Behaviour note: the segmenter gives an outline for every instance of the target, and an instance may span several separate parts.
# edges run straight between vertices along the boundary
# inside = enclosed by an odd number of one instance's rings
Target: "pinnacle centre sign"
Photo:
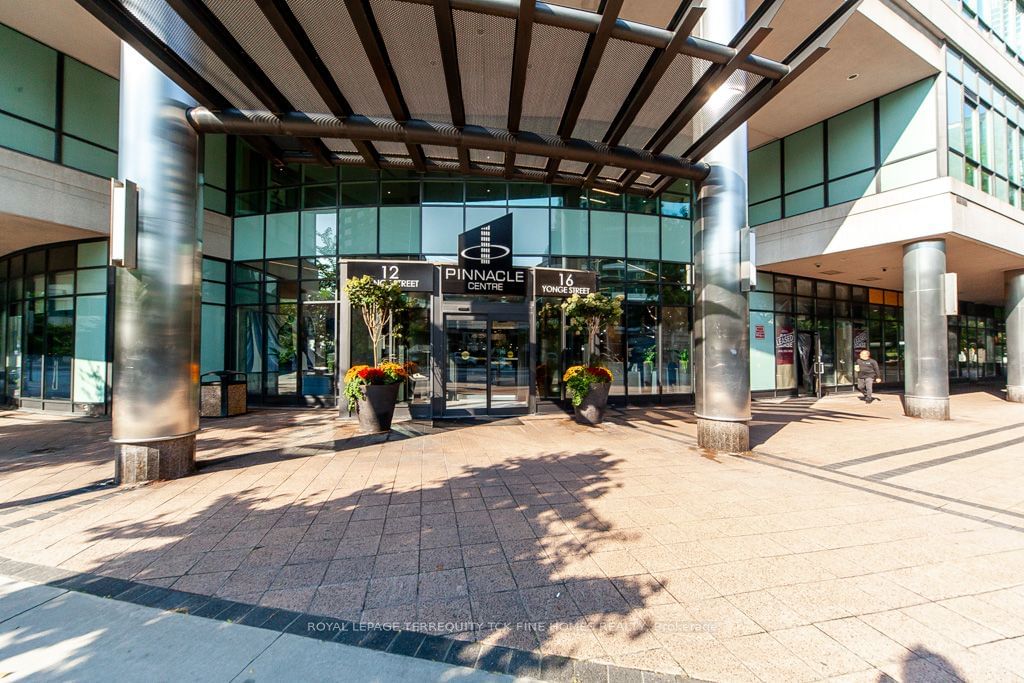
[[[513,216],[509,214],[458,235],[458,264],[441,265],[441,291],[446,294],[483,294],[513,296],[526,296],[528,292],[527,282],[529,269],[513,266]]]

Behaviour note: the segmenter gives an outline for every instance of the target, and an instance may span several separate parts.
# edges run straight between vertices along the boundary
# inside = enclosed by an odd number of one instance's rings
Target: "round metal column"
[[[1006,273],[1006,343],[1007,365],[1007,399],[1012,402],[1024,403],[1024,270]]]
[[[122,43],[121,56],[119,146],[119,176],[140,185],[137,269],[116,269],[112,417],[112,429],[116,452],[116,479],[122,484],[184,476],[193,470],[198,416],[199,339],[201,262],[198,193],[198,137],[185,118],[185,111],[196,103],[132,48]]]
[[[710,173],[700,187],[693,245],[695,281],[694,362],[699,446],[713,451],[741,452],[749,450],[750,391],[749,346],[749,314],[747,298],[741,287],[741,239],[747,223],[747,130],[745,124],[714,149],[704,160],[710,164]],[[728,43],[744,24],[746,4],[741,0],[717,0],[708,6],[702,21],[702,38]],[[744,77],[737,73],[708,102],[710,118],[716,119],[725,113],[744,93]]]
[[[944,313],[942,276],[946,273],[945,240],[938,239],[905,244],[903,260],[904,283],[905,373],[905,411],[908,416],[942,420],[950,419],[949,394],[947,318]]]

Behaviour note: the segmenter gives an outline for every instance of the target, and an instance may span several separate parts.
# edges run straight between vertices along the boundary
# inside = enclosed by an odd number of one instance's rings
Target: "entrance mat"
[[[153,586],[133,581],[88,573],[81,573],[8,559],[0,557],[0,575],[62,589],[188,615],[201,617],[395,654],[471,668],[491,673],[568,683],[701,683],[696,679],[670,674],[626,668],[595,662],[483,644],[417,632],[357,623],[345,620],[256,605]]]

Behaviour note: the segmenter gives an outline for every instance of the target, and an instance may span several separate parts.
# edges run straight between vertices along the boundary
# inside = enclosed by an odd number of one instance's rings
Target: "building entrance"
[[[480,415],[505,415],[524,414],[529,411],[531,354],[529,318],[524,306],[508,305],[499,307],[511,309],[482,314],[445,314],[443,325],[444,342],[443,347],[444,357],[436,360],[443,373],[444,416],[449,417]]]

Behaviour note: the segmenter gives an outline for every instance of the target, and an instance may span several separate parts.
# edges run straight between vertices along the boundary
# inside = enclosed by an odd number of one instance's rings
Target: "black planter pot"
[[[370,433],[389,432],[395,410],[400,383],[395,383],[384,385],[363,385],[362,390],[363,396],[356,402],[356,410],[361,432],[369,434]]]
[[[606,408],[611,383],[606,382],[592,383],[588,393],[583,399],[579,406],[574,406],[576,421],[581,424],[596,425],[602,422]]]

